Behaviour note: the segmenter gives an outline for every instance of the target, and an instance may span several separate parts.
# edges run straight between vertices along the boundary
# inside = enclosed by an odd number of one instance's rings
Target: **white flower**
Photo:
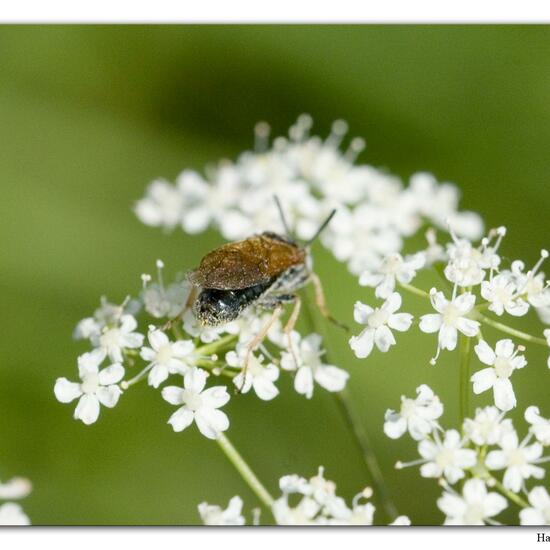
[[[95,310],[93,316],[80,320],[75,329],[73,335],[74,339],[89,339],[96,348],[102,330],[106,327],[119,324],[122,314],[135,314],[139,311],[140,305],[138,301],[127,298],[122,304],[114,304],[109,302],[105,296],[101,296],[100,307]]]
[[[94,317],[88,317],[83,319],[78,322],[73,333],[73,337],[76,339],[96,339],[100,336],[102,327]]]
[[[526,314],[529,308],[529,304],[517,295],[517,289],[515,283],[508,273],[500,273],[489,280],[481,283],[481,296],[490,303],[488,309],[500,317],[505,312],[513,316],[522,316]]]
[[[184,199],[181,190],[164,180],[159,179],[152,182],[147,189],[146,196],[137,203],[135,207],[135,212],[140,221],[146,225],[163,227],[167,229],[172,229],[180,223],[184,203]]]
[[[548,291],[548,284],[545,280],[545,274],[539,271],[541,265],[547,259],[549,255],[548,251],[543,249],[540,253],[540,257],[532,269],[524,273],[525,265],[522,261],[517,260],[511,263],[511,271],[515,279],[518,290],[518,294],[524,295],[528,302],[536,308],[544,308],[550,306],[550,294]]]
[[[329,507],[330,515],[327,519],[327,525],[372,525],[375,511],[375,507],[372,503],[368,502],[361,503],[359,502],[354,503],[351,509],[347,507],[343,499],[337,498],[334,502],[338,505]]]
[[[550,525],[550,497],[545,487],[537,486],[530,491],[528,495],[528,499],[531,506],[520,511],[520,525]]]
[[[205,525],[245,525],[245,520],[242,513],[243,500],[238,496],[234,496],[230,500],[226,509],[222,509],[220,506],[214,505],[210,505],[205,502],[199,504],[198,509],[201,519]]]
[[[166,287],[159,283],[153,283],[145,287],[141,294],[145,309],[149,314],[156,318],[161,318],[166,317],[170,319],[174,318],[181,313],[185,306],[191,290],[191,284],[187,281],[179,281],[171,284]]]
[[[451,231],[454,241],[447,246],[447,252],[449,259],[444,271],[445,275],[449,281],[456,284],[461,287],[467,287],[479,285],[485,277],[485,272],[481,261],[482,257],[480,253],[468,240],[456,238]]]
[[[151,325],[148,335],[148,339],[151,347],[141,347],[140,354],[143,359],[151,363],[152,367],[148,375],[148,384],[156,388],[170,376],[168,375],[177,373],[184,374],[193,363],[195,356],[194,351],[195,347],[191,340],[181,340],[171,343],[165,333]]]
[[[438,243],[437,238],[437,234],[436,230],[432,226],[426,231],[425,235],[428,245],[426,249],[425,248],[423,252],[425,259],[425,266],[431,266],[438,262],[448,260],[447,255],[442,245]]]
[[[233,378],[233,382],[240,392],[247,393],[252,387],[258,397],[263,400],[272,400],[280,393],[274,382],[279,378],[279,370],[272,362],[266,365],[262,365],[263,355],[257,356],[252,353],[248,354],[248,346],[245,344],[238,344],[236,351],[231,351],[227,353],[225,357],[226,361],[229,366],[243,369],[248,356],[248,363],[246,366],[246,373],[243,377],[243,370]]]
[[[357,275],[378,265],[381,258],[397,251],[402,247],[402,240],[398,232],[393,228],[387,226],[387,222],[380,219],[384,212],[369,204],[363,203],[352,211],[347,210],[343,207],[339,208],[330,225],[321,236],[322,243],[331,250],[338,261],[346,262],[351,273]]]
[[[504,434],[513,431],[512,421],[509,419],[504,419],[504,412],[499,411],[495,406],[489,406],[484,408],[477,408],[474,419],[467,418],[464,422],[464,432],[469,439],[478,446],[489,445],[496,445]]]
[[[456,234],[474,240],[481,237],[483,230],[483,223],[479,215],[471,212],[458,212],[457,208],[459,200],[459,191],[455,185],[446,182],[439,184],[433,175],[425,172],[419,172],[411,176],[408,190],[414,199],[416,207],[421,215],[427,218],[440,228],[446,230],[450,224]]]
[[[537,479],[541,479],[545,473],[544,469],[535,465],[541,457],[543,450],[542,445],[538,442],[527,446],[527,439],[520,443],[515,432],[504,434],[499,443],[501,450],[493,450],[488,453],[485,462],[487,467],[492,470],[496,470],[505,469],[503,480],[504,487],[516,493],[521,490],[524,480],[533,477]]]
[[[452,282],[462,287],[468,287],[478,285],[482,282],[485,277],[485,270],[495,271],[501,263],[501,259],[497,252],[503,238],[506,234],[506,227],[500,227],[490,231],[488,237],[483,238],[479,247],[474,247],[470,241],[466,239],[461,239],[457,237],[453,230],[452,221],[449,227],[452,238],[452,242],[447,245],[447,253],[449,260],[448,264],[445,269],[445,275]],[[493,238],[497,239],[493,243]]]
[[[391,523],[388,525],[395,526],[409,526],[411,525],[411,521],[409,517],[405,515],[400,515],[402,516],[399,516]]]
[[[294,380],[294,388],[300,394],[304,395],[309,399],[313,396],[314,381],[329,392],[338,392],[344,388],[349,377],[346,371],[335,366],[323,363],[322,356],[324,352],[321,348],[322,340],[320,335],[313,333],[302,339],[298,333],[294,332],[291,338],[293,351],[286,351],[281,354],[281,368],[291,371],[297,370]]]
[[[360,302],[356,302],[354,309],[354,317],[356,322],[367,326],[358,336],[353,337],[348,341],[357,358],[366,358],[371,352],[375,344],[380,351],[387,352],[391,346],[396,343],[391,328],[401,332],[406,331],[410,328],[413,317],[410,313],[396,313],[401,306],[402,301],[401,296],[397,293],[392,293],[380,308],[374,309]]]
[[[187,233],[194,234],[202,232],[213,222],[219,222],[230,207],[237,199],[237,182],[234,177],[218,177],[213,184],[208,183],[197,173],[186,169],[178,177],[177,185],[184,198],[185,207],[181,217],[181,223],[183,228]]]
[[[133,316],[129,314],[121,315],[120,321],[120,325],[104,330],[99,339],[99,348],[105,352],[109,356],[111,360],[117,363],[123,363],[123,358],[122,351],[127,348],[132,349],[141,347],[143,343],[144,335],[134,332],[137,327],[137,322]]]
[[[302,498],[296,506],[292,507],[289,505],[287,493],[283,495],[275,501],[272,507],[273,514],[278,525],[309,525],[318,523],[315,519],[321,507],[314,499],[307,497]]]
[[[399,438],[408,430],[412,438],[418,441],[423,439],[437,427],[437,419],[443,414],[443,406],[439,399],[427,385],[421,385],[416,389],[417,393],[417,397],[413,400],[402,395],[400,411],[387,410],[385,416],[384,431],[387,436],[393,439]]]
[[[375,294],[378,298],[387,299],[395,289],[396,280],[402,283],[410,283],[416,274],[416,271],[422,268],[425,263],[425,255],[421,253],[403,258],[399,253],[395,253],[386,257],[375,270],[370,270],[364,271],[360,276],[358,283],[364,286],[375,287]]]
[[[20,477],[15,477],[3,483],[0,483],[0,499],[18,499],[26,497],[30,493],[32,489],[32,484],[28,479]]]
[[[479,331],[480,323],[466,317],[473,309],[475,302],[475,296],[468,292],[461,294],[457,297],[450,300],[445,299],[443,292],[439,292],[433,287],[430,292],[430,298],[433,308],[439,313],[423,315],[420,320],[420,330],[427,333],[431,333],[439,331],[438,340],[438,347],[436,355],[431,361],[434,365],[441,350],[447,349],[451,351],[456,348],[458,332],[459,331],[466,336],[471,337],[476,336]]]
[[[0,525],[5,526],[25,526],[30,525],[30,521],[27,515],[23,511],[20,505],[12,502],[7,502],[0,506]]]
[[[531,426],[530,430],[541,444],[545,446],[550,446],[550,419],[543,418],[540,414],[539,408],[535,406],[529,406],[526,410],[524,415],[525,419]]]
[[[445,432],[443,441],[441,441],[437,432],[434,432],[434,442],[427,439],[420,442],[418,448],[419,454],[424,458],[424,463],[421,467],[420,472],[423,477],[432,478],[438,478],[444,476],[452,485],[464,477],[464,470],[475,466],[477,459],[475,450],[463,448],[464,443],[461,439],[457,430],[449,430]]]
[[[491,388],[493,392],[495,404],[501,410],[508,411],[515,407],[516,400],[510,378],[514,370],[523,368],[527,363],[525,357],[516,353],[525,349],[520,345],[515,351],[513,341],[509,339],[498,340],[494,351],[483,339],[473,348],[481,362],[490,366],[475,373],[471,378],[474,393],[479,394]]]
[[[267,323],[272,323],[266,336],[267,340],[280,347],[285,348],[288,344],[288,339],[282,328],[282,324],[279,318],[273,322],[271,313],[259,314],[253,309],[251,309],[231,324],[228,331],[233,334],[238,334],[239,344],[250,344],[262,330]],[[262,350],[263,342],[260,347]]]
[[[87,425],[94,423],[98,418],[100,410],[100,404],[110,408],[116,405],[122,392],[118,384],[124,375],[124,369],[121,364],[115,363],[100,371],[99,367],[105,357],[105,352],[99,349],[79,356],[78,361],[79,375],[81,379],[81,383],[73,383],[64,378],[58,378],[54,388],[56,398],[63,403],[68,403],[79,398],[73,417],[80,420]]]
[[[507,506],[507,502],[504,497],[494,492],[488,493],[485,483],[481,479],[476,478],[465,481],[461,496],[453,492],[447,491],[438,499],[437,504],[440,509],[446,516],[445,525],[485,525],[487,520],[501,513]]]
[[[177,406],[182,405],[171,416],[168,421],[176,432],[182,431],[195,421],[200,432],[206,437],[212,439],[217,439],[220,433],[228,429],[229,425],[229,420],[225,413],[218,409],[227,403],[230,398],[225,386],[216,386],[204,390],[208,373],[202,369],[191,367],[184,376],[184,388],[173,386],[165,387],[162,391],[163,398],[171,404]]]
[[[336,487],[335,483],[324,478],[324,469],[319,467],[318,474],[308,480],[296,475],[283,476],[278,483],[283,494],[274,504],[272,510],[278,525],[342,524],[342,518],[349,519],[351,512],[340,497],[336,497]],[[293,506],[289,505],[289,495],[295,494],[303,495],[297,505]]]

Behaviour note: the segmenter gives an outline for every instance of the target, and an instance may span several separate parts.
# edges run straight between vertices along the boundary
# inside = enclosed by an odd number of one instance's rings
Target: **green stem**
[[[541,345],[547,347],[548,345],[547,341],[543,338],[536,337],[522,331],[515,329],[504,324],[494,320],[478,312],[477,311],[475,318],[483,323],[512,336],[525,340],[525,341]]]
[[[460,334],[460,370],[459,375],[460,381],[459,386],[460,384],[460,420],[459,424],[461,427],[465,419],[469,413],[469,389],[470,375],[469,371],[471,342],[469,337]]]
[[[380,468],[375,454],[372,448],[369,436],[367,431],[364,427],[359,414],[354,404],[353,399],[348,389],[345,388],[340,392],[332,394],[342,414],[344,420],[349,429],[360,452],[375,489],[378,498],[387,516],[390,521],[396,518],[398,514],[396,507],[390,497]],[[311,311],[311,300],[307,299],[304,302],[304,310],[306,314],[310,325],[313,330],[322,336],[325,347],[325,358],[328,363],[333,364],[329,358],[328,343],[324,330],[320,327]]]
[[[495,488],[503,495],[516,504],[522,508],[526,508],[530,505],[523,499],[520,496],[505,488],[500,481],[493,477],[489,478],[493,483]]]
[[[226,436],[221,432],[216,440],[219,445],[229,460],[233,465],[250,488],[267,508],[271,510],[274,502],[273,498],[257,477],[249,466]]]
[[[372,448],[371,442],[369,436],[360,419],[348,389],[344,388],[341,392],[333,394],[345,420],[353,435],[356,443],[361,453],[370,475],[378,498],[382,504],[384,510],[390,521],[394,519],[398,516],[398,512],[388,493],[382,472]]]
[[[227,343],[231,342],[237,338],[237,335],[229,334],[213,342],[200,347],[196,348],[195,352],[201,355],[205,356],[216,352],[220,349]]]
[[[399,286],[404,289],[416,295],[426,298],[430,298],[430,294],[414,286],[407,283],[399,283]]]

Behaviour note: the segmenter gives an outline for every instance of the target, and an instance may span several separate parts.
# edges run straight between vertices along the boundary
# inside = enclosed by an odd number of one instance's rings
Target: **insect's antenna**
[[[280,201],[277,195],[274,195],[273,197],[280,215],[282,223],[284,227],[287,236],[292,237],[292,234],[289,226],[285,217],[283,209]]]
[[[319,228],[316,232],[313,237],[308,240],[304,245],[304,246],[308,246],[312,244],[317,238],[320,234],[327,226],[336,213],[336,209],[333,209],[326,219],[323,221]]]

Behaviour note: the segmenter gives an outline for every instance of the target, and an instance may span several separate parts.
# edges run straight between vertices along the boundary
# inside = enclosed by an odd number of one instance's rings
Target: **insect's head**
[[[304,242],[300,242],[296,239],[291,230],[288,224],[280,201],[278,197],[274,195],[274,199],[281,218],[282,223],[285,230],[286,235],[292,242],[299,243],[301,247],[305,248],[309,248],[314,241],[318,238],[321,233],[328,225],[336,213],[336,209],[333,209],[321,224],[313,236],[308,240]]]

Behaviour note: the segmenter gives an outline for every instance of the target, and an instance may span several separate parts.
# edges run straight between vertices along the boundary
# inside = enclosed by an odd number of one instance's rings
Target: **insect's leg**
[[[343,323],[335,319],[331,314],[326,304],[326,300],[321,281],[317,274],[311,272],[310,279],[314,287],[315,293],[315,301],[318,308],[321,314],[327,319],[331,322],[349,332],[349,327]]]
[[[163,332],[172,328],[175,323],[181,321],[187,312],[192,306],[197,297],[199,289],[196,287],[192,287],[185,304],[181,312],[177,316],[173,318],[168,320],[161,328]]]
[[[285,334],[289,334],[293,331],[297,321],[301,308],[301,299],[296,294],[293,298],[294,306],[291,314],[283,330]]]
[[[260,331],[247,346],[244,365],[242,371],[242,383],[240,388],[238,388],[238,393],[242,392],[246,378],[247,371],[251,355],[254,350],[265,338],[270,329],[282,312],[282,306],[279,302],[274,309],[271,316],[261,329]]]

